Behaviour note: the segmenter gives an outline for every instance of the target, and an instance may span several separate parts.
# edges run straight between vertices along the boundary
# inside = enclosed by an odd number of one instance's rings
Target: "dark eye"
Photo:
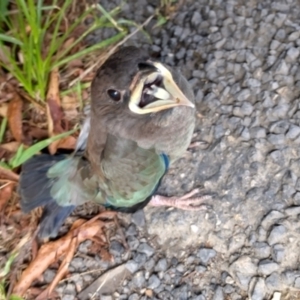
[[[116,102],[121,100],[121,93],[117,90],[112,89],[108,89],[107,92],[108,96],[114,101],[116,101]]]

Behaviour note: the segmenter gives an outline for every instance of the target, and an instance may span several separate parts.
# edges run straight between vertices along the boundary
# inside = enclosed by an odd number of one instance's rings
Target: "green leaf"
[[[7,261],[6,262],[4,267],[2,271],[1,269],[0,276],[1,277],[5,277],[10,271],[11,266],[16,257],[17,257],[18,253],[11,253]]]
[[[14,37],[13,37],[3,34],[0,33],[0,40],[6,42],[15,44],[21,46],[23,46],[23,43],[18,39]]]
[[[23,300],[25,299],[21,297],[16,295],[11,295],[9,298],[9,300]]]
[[[13,169],[21,165],[43,149],[50,145],[53,142],[60,139],[68,136],[74,133],[77,129],[78,128],[74,128],[74,129],[64,133],[55,136],[39,142],[35,144],[23,151],[24,150],[19,151],[19,149],[17,153],[9,162],[10,167]]]
[[[5,132],[7,125],[8,120],[7,118],[3,118],[1,122],[0,129],[0,145],[3,141],[3,140]]]
[[[11,170],[11,167],[6,163],[2,161],[0,161],[0,167],[4,168],[5,169]]]

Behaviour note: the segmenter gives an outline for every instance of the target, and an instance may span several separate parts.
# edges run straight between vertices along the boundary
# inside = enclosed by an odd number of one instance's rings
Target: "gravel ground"
[[[199,116],[194,141],[196,146],[188,151],[186,156],[178,161],[165,179],[159,193],[167,195],[181,195],[196,187],[203,187],[203,194],[214,195],[207,210],[198,212],[186,212],[173,209],[147,208],[131,216],[121,215],[129,250],[118,240],[111,241],[110,250],[115,259],[114,263],[105,263],[99,256],[88,256],[89,241],[81,244],[78,256],[73,259],[69,270],[73,276],[58,287],[63,300],[95,298],[103,300],[122,299],[136,300],[141,299],[209,300],[242,299],[300,299],[300,269],[298,269],[300,248],[300,112],[299,107],[300,77],[299,57],[300,53],[300,1],[210,0],[184,1],[173,18],[164,26],[150,30],[154,42],[150,45],[141,33],[128,43],[148,48],[151,53],[172,66],[178,66],[189,80],[195,92]],[[124,8],[124,17],[142,22],[155,11],[155,1],[131,0]],[[109,29],[105,34],[96,32],[92,38],[93,42],[111,34]],[[107,8],[115,7],[118,1],[100,1]],[[53,271],[48,270],[45,277],[49,283],[53,277]],[[102,271],[85,273],[95,269]]]

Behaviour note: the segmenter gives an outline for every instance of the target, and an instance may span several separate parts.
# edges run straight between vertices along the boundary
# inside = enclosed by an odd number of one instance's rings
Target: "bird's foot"
[[[167,197],[159,195],[157,195],[153,196],[149,203],[149,205],[154,206],[162,206],[175,207],[184,210],[189,210],[193,211],[198,210],[206,210],[207,206],[202,204],[204,203],[203,202],[211,199],[212,197],[210,195],[206,195],[193,198],[190,198],[201,191],[199,190],[201,189],[195,189],[181,197]]]

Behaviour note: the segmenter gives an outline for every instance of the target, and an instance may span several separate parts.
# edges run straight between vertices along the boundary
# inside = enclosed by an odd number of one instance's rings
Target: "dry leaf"
[[[23,102],[19,95],[16,93],[14,93],[14,97],[13,98],[10,102],[8,106],[8,110],[7,113],[9,128],[13,136],[17,142],[21,143],[23,139],[22,122],[22,112]]]
[[[4,179],[17,182],[19,181],[19,175],[8,169],[2,168],[0,165],[0,179]]]
[[[48,138],[48,131],[45,129],[44,129],[37,127],[30,127],[28,131],[28,134],[29,136],[34,138],[40,140]]]
[[[68,137],[60,139],[56,141],[55,141],[49,145],[48,149],[50,154],[53,155],[56,153],[57,149],[67,149],[74,150],[76,145],[76,138],[75,138],[72,136],[68,136]]]
[[[8,103],[2,103],[0,106],[0,116],[3,117],[7,117],[8,107]]]
[[[14,288],[13,293],[22,296],[28,289],[34,280],[36,280],[49,266],[51,264],[66,254],[71,242],[74,237],[76,237],[76,245],[96,235],[105,225],[105,223],[99,220],[92,219],[92,220],[86,222],[79,227],[72,230],[67,234],[63,237],[55,241],[44,244],[40,249],[36,257],[22,274],[20,279]]]
[[[6,151],[14,153],[17,152],[18,149],[21,144],[21,143],[15,141],[13,142],[6,143],[1,145],[1,148],[6,150]]]
[[[4,187],[0,187],[0,212],[2,212],[6,204],[9,200],[11,197],[15,183],[11,182],[3,184],[5,185],[2,186]]]
[[[59,76],[58,69],[56,68],[51,72],[50,77],[49,87],[47,95],[47,112],[48,126],[48,130],[49,136],[52,136],[63,132],[63,130],[61,126],[61,121],[64,115],[61,106],[61,104],[59,96]]]
[[[51,283],[46,290],[43,291],[36,300],[42,300],[49,297],[47,296],[51,294],[56,286],[63,277],[67,274],[69,265],[75,253],[77,245],[78,245],[76,236],[73,236],[72,240],[70,241],[70,245],[69,245],[67,254],[62,263],[55,277]]]

